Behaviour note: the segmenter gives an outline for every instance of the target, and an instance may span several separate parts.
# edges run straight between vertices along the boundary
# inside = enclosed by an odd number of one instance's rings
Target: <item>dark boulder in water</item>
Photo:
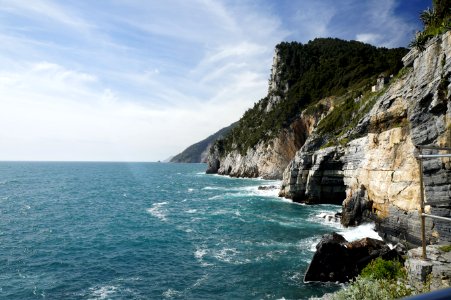
[[[266,186],[260,186],[259,185],[258,190],[275,190],[279,188],[278,186],[273,185],[270,185]]]
[[[402,257],[394,250],[392,250],[382,241],[370,238],[364,238],[353,242],[349,242],[342,236],[336,233],[324,235],[316,247],[317,250],[308,268],[304,278],[305,282],[311,281],[332,282],[346,282],[356,277],[367,264],[378,257],[385,259],[397,259],[402,260]]]

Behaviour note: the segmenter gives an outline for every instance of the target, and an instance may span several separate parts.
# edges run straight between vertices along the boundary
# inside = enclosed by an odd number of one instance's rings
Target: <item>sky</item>
[[[239,119],[246,110],[266,95],[274,47],[282,41],[295,41],[306,43],[316,37],[333,37],[370,43],[376,46],[391,47],[407,46],[416,31],[422,29],[418,17],[419,12],[431,6],[431,1],[417,0],[238,0],[234,1],[218,0],[102,0],[96,1],[0,0],[0,160],[77,161],[152,161],[163,160],[180,152],[187,147]]]

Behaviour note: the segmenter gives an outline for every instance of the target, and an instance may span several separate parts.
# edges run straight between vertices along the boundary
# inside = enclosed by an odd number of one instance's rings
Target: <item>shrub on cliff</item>
[[[406,278],[406,273],[401,262],[397,261],[388,260],[384,260],[379,257],[368,264],[362,271],[360,275],[366,278],[382,279],[391,280],[396,280],[400,278]]]
[[[427,42],[434,36],[442,34],[451,29],[451,0],[434,0],[432,9],[429,8],[420,13],[419,17],[422,22],[424,27],[422,32],[418,33],[415,38],[408,46],[413,47],[420,51],[423,51]]]
[[[344,289],[332,294],[332,299],[336,300],[355,299],[379,300],[380,299],[396,299],[420,293],[424,293],[430,291],[426,285],[425,289],[419,291],[412,288],[407,281],[407,274],[402,264],[398,261],[387,261],[380,258],[377,258],[364,268],[358,277]]]

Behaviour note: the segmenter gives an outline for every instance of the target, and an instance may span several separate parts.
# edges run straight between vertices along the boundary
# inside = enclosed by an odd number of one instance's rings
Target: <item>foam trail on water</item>
[[[163,221],[167,221],[165,211],[162,207],[168,204],[167,202],[161,202],[159,203],[154,203],[151,208],[148,208],[147,211],[148,212],[153,216]]]
[[[114,294],[117,292],[118,287],[113,285],[107,285],[103,286],[98,286],[90,289],[91,291],[91,299],[108,299]]]

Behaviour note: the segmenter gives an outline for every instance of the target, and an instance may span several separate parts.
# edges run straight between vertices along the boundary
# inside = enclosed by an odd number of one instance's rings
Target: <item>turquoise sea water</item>
[[[258,191],[257,186],[276,183],[255,179],[240,179],[204,174],[205,164],[113,163],[0,162],[0,298],[5,299],[294,299],[304,299],[335,290],[340,286],[333,284],[303,284],[303,275],[313,254],[314,246],[322,234],[341,229],[338,224],[326,223],[318,214],[339,211],[339,207],[330,205],[308,206],[291,203],[274,196],[278,191]]]

